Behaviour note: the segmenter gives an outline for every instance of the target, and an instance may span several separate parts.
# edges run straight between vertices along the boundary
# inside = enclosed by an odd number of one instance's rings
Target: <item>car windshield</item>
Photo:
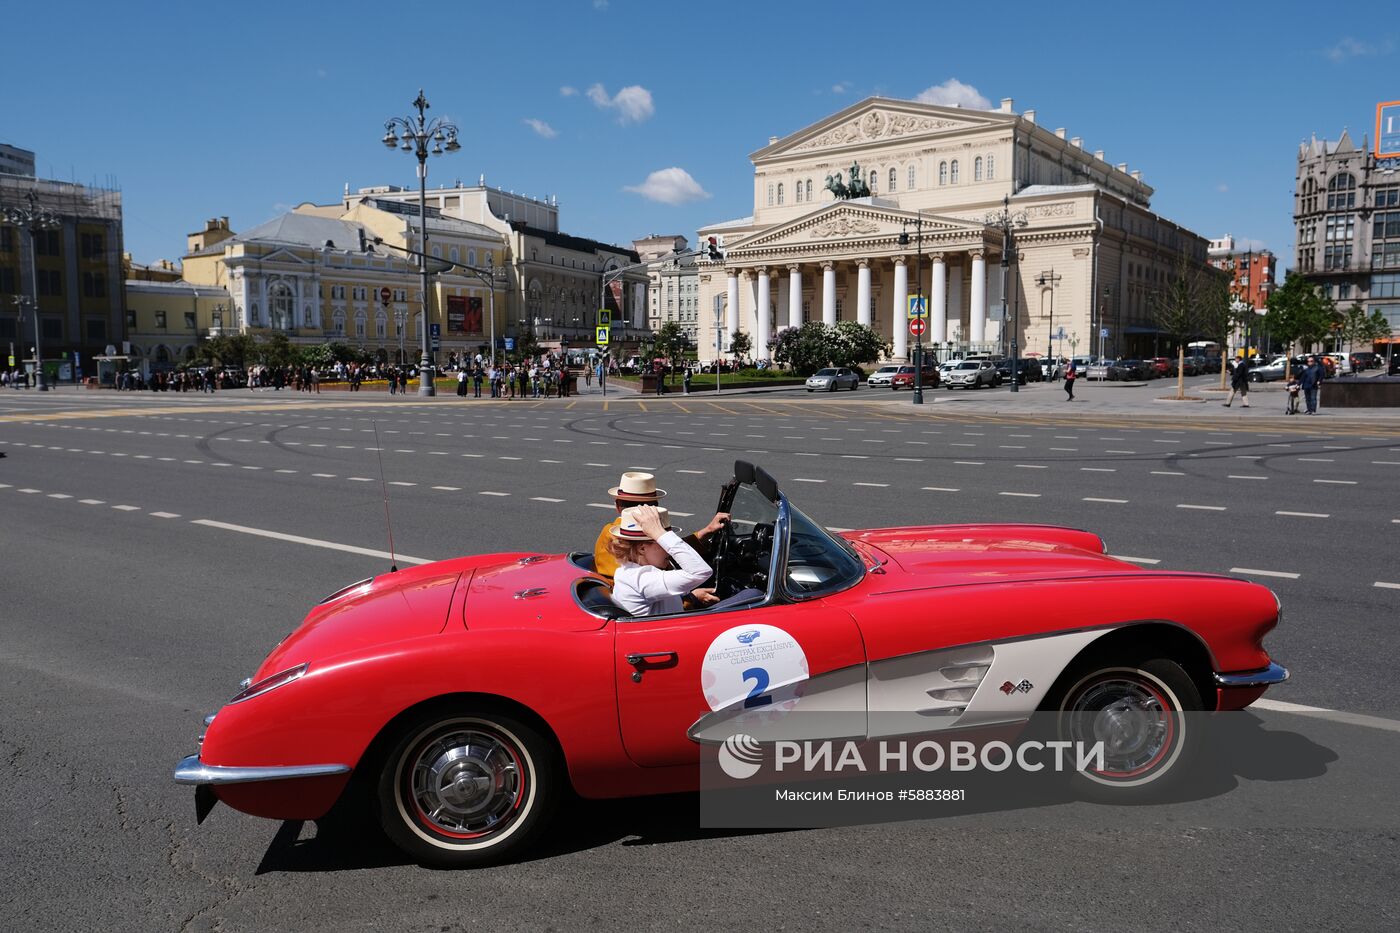
[[[825,595],[844,589],[863,578],[865,566],[859,555],[850,544],[838,536],[831,535],[789,502],[790,530],[787,563],[783,577],[786,593],[792,597],[802,599]]]
[[[897,366],[885,366],[876,371],[881,374],[889,373],[893,373],[901,370],[901,368]]]
[[[833,368],[825,368],[818,371],[815,375],[818,376],[832,376],[837,375],[837,370]]]
[[[902,366],[898,368],[898,372],[903,373],[913,373],[915,369],[911,366]]]
[[[956,368],[960,370],[975,370],[979,368],[979,363],[975,362],[964,362],[959,364]]]

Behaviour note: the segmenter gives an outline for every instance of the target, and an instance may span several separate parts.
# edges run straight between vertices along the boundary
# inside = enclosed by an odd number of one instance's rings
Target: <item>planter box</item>
[[[1321,386],[1320,403],[1325,408],[1400,407],[1400,378],[1387,376],[1362,379],[1333,379],[1324,381]]]

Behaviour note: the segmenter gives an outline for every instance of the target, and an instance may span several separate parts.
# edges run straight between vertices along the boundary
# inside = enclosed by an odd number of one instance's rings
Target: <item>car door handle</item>
[[[676,651],[654,651],[656,652],[630,653],[626,656],[627,663],[635,667],[664,664],[670,662],[675,662],[678,658]]]

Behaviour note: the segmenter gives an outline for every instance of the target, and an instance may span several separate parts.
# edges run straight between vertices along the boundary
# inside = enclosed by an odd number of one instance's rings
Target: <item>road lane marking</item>
[[[433,486],[431,487],[433,490],[444,491],[461,491],[461,487],[447,486]]]
[[[334,474],[320,473],[313,473],[312,476],[318,478],[334,478],[337,476]]]
[[[149,514],[154,517],[169,519],[178,518],[181,516],[177,513],[173,513],[162,511],[154,511]]]
[[[615,509],[615,503],[587,503],[586,505],[589,507],[604,509]]]
[[[387,485],[392,485],[406,487],[416,486],[418,484],[414,482],[398,481],[389,481]]]
[[[1117,468],[1101,468],[1081,467],[1080,471],[1097,472],[1117,472]]]
[[[1250,705],[1250,709],[1260,709],[1301,715],[1386,731],[1400,732],[1400,721],[1379,717],[1265,699],[1259,699]]]
[[[139,511],[140,507],[129,505],[115,505],[111,507],[115,510],[125,511],[127,512],[134,511]]]
[[[1233,567],[1227,572],[1234,573],[1288,579],[1298,579],[1300,574],[1296,573],[1237,567]]]
[[[1151,475],[1178,476],[1185,476],[1185,472],[1173,471],[1151,471]]]
[[[856,482],[852,485],[866,487],[887,488],[891,484],[885,483],[861,482]]]
[[[1396,583],[1377,581],[1372,585],[1377,588],[1393,589],[1400,590],[1400,583]]]
[[[1331,458],[1316,458],[1298,457],[1297,460],[1301,462],[1318,462],[1331,463],[1336,461]]]
[[[1206,510],[1215,511],[1225,511],[1227,507],[1205,505],[1185,504],[1179,504],[1175,507],[1182,509]]]
[[[538,496],[536,497],[531,497],[531,501],[538,501],[552,503],[560,503],[566,500],[559,498],[544,497]]]
[[[808,478],[792,478],[791,482],[814,483],[823,483],[828,482],[824,479]]]
[[[1048,469],[1048,466],[1044,465],[1028,464],[1014,464],[1015,468],[1038,469]]]
[[[1330,518],[1330,513],[1320,513],[1289,511],[1284,511],[1280,510],[1275,512],[1276,515],[1297,517],[1324,518]]]
[[[82,499],[78,501],[82,504],[94,505],[98,505],[105,504],[105,500],[93,499]]]
[[[372,478],[366,477],[357,477],[353,476],[351,477],[347,477],[347,481],[362,482],[372,482]]]
[[[1314,479],[1313,483],[1327,484],[1350,485],[1358,485],[1357,481],[1326,479]]]
[[[506,497],[511,495],[512,493],[495,491],[479,491],[478,494],[480,495],[498,497]]]
[[[69,499],[73,497],[68,494],[58,493],[47,494],[47,497],[57,499]]]
[[[1238,475],[1232,474],[1227,476],[1228,479],[1241,480],[1266,480],[1270,477],[1263,475]]]
[[[1014,492],[1003,491],[998,493],[999,496],[1036,498],[1041,497],[1041,494],[1036,493]]]
[[[311,538],[262,529],[205,519],[190,520],[193,524],[299,544],[390,560],[391,556],[388,552],[348,545],[343,543]],[[432,559],[419,558],[397,553],[391,557],[400,562],[411,564],[424,564],[433,562]]]
[[[1091,497],[1084,497],[1082,501],[1089,502],[1107,503],[1116,504],[1126,504],[1129,500],[1123,499]]]
[[[920,487],[924,490],[933,491],[947,492],[954,493],[960,491],[960,488],[943,487],[929,486]]]

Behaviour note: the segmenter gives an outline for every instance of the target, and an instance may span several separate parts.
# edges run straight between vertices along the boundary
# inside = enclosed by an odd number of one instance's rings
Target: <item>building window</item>
[[[166,312],[164,311],[158,310],[154,312],[155,329],[162,330],[166,329]]]
[[[1400,273],[1385,273],[1371,276],[1370,287],[1370,298],[1400,298]]]
[[[945,185],[947,182],[948,167],[947,162],[940,162],[939,169],[939,180],[938,182],[940,186]]]
[[[1373,239],[1385,239],[1395,237],[1400,237],[1400,212],[1385,212],[1374,215]]]
[[[86,335],[86,342],[90,344],[102,344],[106,342],[107,334],[106,321],[99,318],[90,318],[85,321]]]
[[[381,339],[385,338],[387,329],[387,320],[386,316],[382,311],[376,314],[376,337]]]
[[[912,164],[908,167],[907,176],[907,188],[913,191],[916,187],[916,166]]]
[[[333,313],[333,331],[336,336],[345,336],[345,316],[343,312],[338,311]]]
[[[1400,241],[1395,242],[1379,243],[1374,245],[1371,256],[1371,269],[1388,269],[1395,268],[1400,269]]]
[[[59,232],[55,229],[45,231],[33,231],[32,236],[36,254],[40,256],[60,256],[60,247]]]
[[[1353,239],[1354,231],[1354,215],[1347,214],[1345,215],[1330,215],[1326,218],[1325,239],[1329,242],[1349,242]]]
[[[802,203],[804,191],[803,182],[800,180],[795,183],[794,198],[795,203]]]
[[[805,181],[805,188],[806,200],[810,202],[813,197],[813,184],[811,178]]]
[[[15,228],[7,226],[0,226],[0,252],[13,252],[15,249]]]
[[[897,169],[892,167],[888,172],[888,186],[887,191],[890,193],[895,193],[897,186],[897,178],[898,176]]]
[[[979,156],[974,159],[974,176],[973,180],[979,183],[982,179],[983,165],[983,158]]]
[[[457,263],[459,259],[459,252],[457,247],[454,246],[449,249],[449,262]]]
[[[17,293],[17,279],[14,269],[7,267],[0,267],[0,294],[6,294],[11,295]]]
[[[1375,190],[1375,206],[1380,207],[1391,207],[1400,205],[1400,187],[1389,187]],[[0,246],[0,251],[3,251],[6,247]]]
[[[959,183],[960,172],[959,171],[959,161],[955,159],[951,161],[950,174],[951,184],[955,185]]]
[[[1352,287],[1350,283],[1343,283],[1338,286],[1338,300],[1349,300],[1351,297],[1351,291]]]
[[[270,298],[270,326],[275,330],[288,330],[293,326],[294,318],[294,306],[291,291],[285,284],[279,283],[272,288]],[[356,290],[363,293],[363,287]]]
[[[1328,198],[1327,205],[1329,210],[1340,209],[1349,209],[1355,206],[1355,192],[1356,184],[1354,176],[1348,173],[1340,173],[1328,181]]]
[[[476,267],[476,251],[473,249],[468,249],[468,257],[467,264],[472,267]]]
[[[1326,246],[1324,250],[1324,271],[1339,271],[1347,269],[1351,265],[1352,257],[1352,247],[1349,243],[1345,245]]]
[[[783,183],[778,183],[776,188],[777,198],[777,204],[780,206],[784,204],[784,187]]]
[[[63,294],[61,273],[57,270],[49,270],[39,269],[37,273],[37,283],[39,296],[59,296]]]
[[[61,318],[43,318],[41,329],[43,339],[49,341],[61,341],[63,338],[63,327]]]
[[[767,206],[773,206],[775,194],[774,185],[770,184],[767,187]]]
[[[193,312],[184,312],[183,315],[185,329],[192,331],[196,330],[196,314]]]
[[[991,181],[995,179],[994,170],[994,155],[989,154],[986,158],[986,180]]]
[[[105,275],[99,272],[84,272],[83,277],[84,297],[101,298],[106,298]]]
[[[355,319],[355,336],[359,338],[364,338],[366,334],[366,319],[364,313],[358,313]]]

